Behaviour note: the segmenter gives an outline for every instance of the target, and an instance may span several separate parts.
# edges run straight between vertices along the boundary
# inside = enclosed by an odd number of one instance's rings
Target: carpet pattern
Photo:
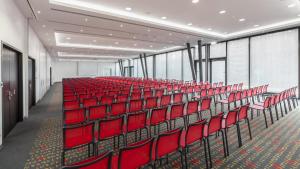
[[[247,125],[246,123],[241,124],[241,128],[243,144],[242,148],[238,148],[237,132],[235,127],[230,128],[228,132],[229,151],[231,155],[224,159],[223,155],[222,136],[215,138],[215,136],[210,137],[211,145],[211,154],[214,168],[268,168],[272,169],[291,168],[300,168],[300,112],[299,114],[300,109],[294,109],[278,121],[274,119],[274,123],[272,126],[269,116],[268,117],[269,128],[266,130],[263,115],[257,116],[252,120],[250,120],[252,132],[252,140],[249,139],[249,135]],[[30,156],[25,165],[25,169],[40,168],[54,169],[61,167],[62,132],[62,123],[61,118],[52,118],[45,120],[35,141]],[[204,148],[203,145],[196,144],[189,149],[188,160],[189,168],[205,168]],[[66,164],[81,160],[87,157],[87,148],[82,148],[66,153]],[[181,165],[179,152],[169,156],[169,164],[163,163],[159,168],[165,169],[170,168],[180,168]],[[104,151],[108,149],[112,149],[110,140],[99,144],[100,151]],[[130,142],[132,142],[134,134],[129,137]],[[178,126],[182,124],[179,121]],[[275,113],[273,115],[275,118]]]

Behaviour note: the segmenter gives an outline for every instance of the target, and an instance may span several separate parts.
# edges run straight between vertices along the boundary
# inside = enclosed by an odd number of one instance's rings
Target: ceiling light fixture
[[[259,27],[259,25],[257,24],[255,25],[253,26],[255,27]]]
[[[127,7],[125,8],[127,11],[131,11],[133,9],[131,7]]]
[[[213,28],[208,28],[208,31],[211,31],[212,29]]]
[[[97,42],[97,40],[93,40],[93,42]]]
[[[191,23],[186,24],[189,26],[190,26],[194,25]]]
[[[134,46],[137,46],[137,44],[134,44]]]
[[[122,24],[119,26],[122,28],[125,26]]]
[[[290,4],[289,3],[288,8],[292,8],[295,7],[295,4]]]
[[[85,18],[85,22],[88,22],[88,18]]]
[[[199,2],[199,0],[192,0],[192,4],[193,3],[195,4]]]
[[[172,33],[169,33],[169,36],[172,36]]]
[[[149,29],[146,30],[149,32],[151,32],[151,30]]]
[[[161,18],[161,19],[166,20],[168,18],[164,16],[162,17]]]
[[[214,45],[218,43],[214,41],[215,42],[211,42],[211,45]]]
[[[83,29],[81,29],[80,32],[83,32]]]
[[[37,13],[40,14],[42,12],[38,10]]]
[[[110,36],[114,35],[110,33],[109,36]]]
[[[68,37],[65,39],[70,40],[71,40],[71,37]]]
[[[120,44],[118,43],[120,42],[115,42],[116,45]]]
[[[225,14],[227,12],[225,10],[221,10],[220,12],[219,10],[219,14]]]
[[[47,25],[42,25],[43,28],[47,27],[45,26]]]
[[[151,45],[148,47],[153,48],[153,46]]]
[[[240,21],[238,22],[243,22],[247,19],[244,18],[242,18],[238,20]]]

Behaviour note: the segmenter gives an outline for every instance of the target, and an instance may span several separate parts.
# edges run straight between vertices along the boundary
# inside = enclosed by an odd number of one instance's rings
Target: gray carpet
[[[24,168],[25,162],[29,158],[29,154],[33,145],[33,143],[39,130],[40,130],[41,124],[45,119],[52,117],[57,117],[62,115],[61,104],[62,94],[61,89],[62,91],[61,82],[53,85],[50,89],[45,95],[42,100],[39,101],[36,106],[32,107],[29,113],[29,118],[24,120],[23,122],[18,123],[15,127],[4,140],[2,149],[0,151],[0,169],[20,169]]]

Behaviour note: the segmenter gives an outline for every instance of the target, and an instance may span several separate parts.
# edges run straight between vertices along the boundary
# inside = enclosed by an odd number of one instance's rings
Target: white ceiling
[[[28,4],[25,0],[15,0],[26,16],[30,18],[30,23],[50,52],[58,58],[80,58],[89,59],[93,58],[114,59],[135,57],[141,53],[155,53],[176,48],[183,48],[187,42],[194,44],[200,39],[205,43],[237,37],[277,29],[299,25],[300,21],[300,2],[297,0],[200,0],[195,4],[190,0],[81,0],[49,0],[30,0]],[[218,13],[223,10],[227,12],[223,14]],[[243,18],[246,20],[242,22],[238,21]],[[31,5],[33,12],[30,10],[29,4]],[[130,7],[131,11],[125,10]],[[287,7],[292,4],[293,7]],[[165,17],[168,19],[161,19]]]

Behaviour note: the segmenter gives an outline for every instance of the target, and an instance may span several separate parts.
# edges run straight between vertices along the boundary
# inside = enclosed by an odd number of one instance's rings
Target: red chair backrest
[[[72,126],[64,128],[63,129],[63,137],[64,149],[70,149],[75,147],[92,143],[94,138],[94,123],[90,123],[86,124],[77,126]]]
[[[113,102],[114,101],[114,97],[112,96],[102,96],[100,100],[100,103],[103,104],[111,105]]]
[[[252,95],[253,91],[253,89],[248,89],[247,91],[247,95],[248,97],[252,97],[253,93]]]
[[[187,115],[199,112],[199,101],[189,101],[187,104],[187,109],[186,114],[189,114]]]
[[[143,100],[131,100],[129,106],[129,112],[137,112],[142,110],[143,108]]]
[[[167,111],[168,107],[161,107],[163,108],[152,109],[150,120],[151,125],[156,125],[166,121],[167,117]]]
[[[212,116],[209,122],[208,123],[208,135],[212,134],[220,130],[221,130],[222,126],[221,124],[222,122],[223,117],[223,113],[221,113],[215,116]]]
[[[160,100],[160,106],[164,107],[162,106],[169,106],[167,105],[171,104],[171,95],[163,95]]]
[[[65,110],[72,109],[76,109],[80,108],[80,104],[78,100],[74,100],[72,101],[64,101],[64,108]]]
[[[83,123],[85,120],[85,109],[83,108],[78,108],[80,109],[65,110],[64,113],[64,124],[66,125],[70,125],[74,124]]]
[[[237,91],[235,97],[236,102],[237,101],[242,99],[242,92],[241,91]]]
[[[137,129],[141,129],[146,127],[147,114],[146,110],[145,112],[141,112],[132,114],[128,114],[127,119],[127,132],[136,131]]]
[[[267,97],[264,102],[263,107],[265,108],[269,108],[270,106],[271,97]]]
[[[89,98],[87,99],[83,99],[83,107],[86,107],[87,108],[91,106],[95,106],[99,103],[98,102],[97,98]]]
[[[211,103],[212,99],[210,98],[204,98],[204,100],[203,98],[201,102],[200,109],[201,111],[210,110]]]
[[[232,91],[237,91],[238,87],[238,84],[234,84],[232,88]]]
[[[226,127],[228,127],[232,125],[236,124],[237,120],[238,111],[236,110],[232,110],[230,111],[226,114],[226,118],[225,123]]]
[[[117,103],[113,103],[111,106],[111,114],[112,116],[121,115],[126,113],[126,102],[121,102]]]
[[[164,89],[156,89],[155,92],[155,96],[157,97],[161,97],[164,93]]]
[[[151,139],[147,139],[133,144],[128,146],[129,147],[123,148],[121,149],[119,154],[118,163],[118,169],[135,169],[140,168],[140,167],[150,163],[152,160],[152,152],[154,140],[153,138]]]
[[[107,106],[105,105],[101,105],[99,106],[95,106],[89,107],[89,120],[98,120],[106,117],[107,113]]]
[[[238,86],[238,90],[241,91],[243,90],[243,83],[240,83]]]
[[[73,95],[64,95],[64,101],[70,101],[78,99],[77,98],[77,96],[72,94]]]
[[[103,153],[103,154],[96,157],[92,157],[86,160],[79,162],[76,163],[69,166],[65,166],[61,168],[64,169],[97,169],[111,169],[112,159],[113,152],[111,151],[109,152]]]
[[[202,98],[207,96],[207,91],[208,90],[204,89],[202,91],[201,89],[200,95]]]
[[[116,101],[119,102],[126,102],[128,99],[128,94],[123,94],[121,95],[117,95]]]
[[[247,90],[243,90],[242,93],[242,98],[244,98],[242,99],[247,98]]]
[[[158,137],[155,149],[156,150],[155,153],[156,153],[155,155],[156,159],[158,159],[166,155],[176,151],[179,149],[180,145],[180,140],[182,129],[180,128],[178,129],[172,130],[158,136]]]
[[[145,108],[146,109],[152,109],[157,107],[157,99],[158,101],[157,97],[150,97],[146,99]]]
[[[183,117],[184,105],[185,104],[175,104],[171,106],[170,117],[170,119],[175,119],[179,117]]]
[[[153,95],[152,91],[144,91],[144,99],[146,99],[153,96]]]
[[[132,100],[136,100],[141,99],[141,92],[134,92],[133,94],[132,92],[130,99]]]
[[[230,103],[235,101],[235,92],[234,94],[233,92],[229,94],[228,99],[229,104]]]
[[[249,104],[247,104],[242,106],[241,106],[238,113],[238,117],[239,121],[246,119],[248,116],[248,114]]]
[[[226,92],[231,92],[231,87],[233,86],[229,85],[226,87]]]
[[[120,117],[112,119],[104,120],[103,120],[99,122],[99,134],[98,139],[100,140],[108,138],[115,136],[117,136],[123,133],[123,131],[124,117],[122,116]]]
[[[201,141],[202,137],[203,139],[204,133],[204,127],[206,123],[206,120],[201,120],[189,125],[187,128],[185,138],[185,145],[188,145],[193,143],[197,141]]]
[[[183,95],[183,93],[177,93],[173,95],[173,104],[182,103]]]

